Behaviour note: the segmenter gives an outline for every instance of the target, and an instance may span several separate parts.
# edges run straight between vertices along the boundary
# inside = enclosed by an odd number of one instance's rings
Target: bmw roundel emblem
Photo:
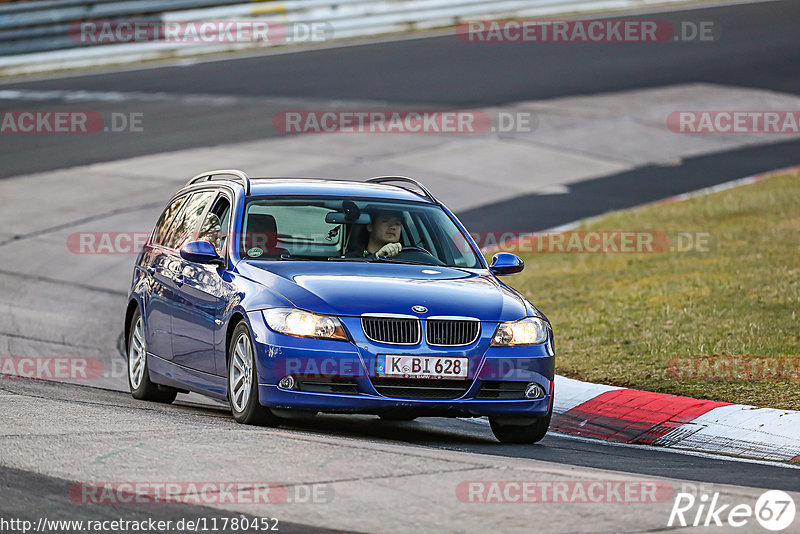
[[[420,305],[416,305],[411,307],[414,312],[420,313],[424,313],[428,311],[426,307]]]

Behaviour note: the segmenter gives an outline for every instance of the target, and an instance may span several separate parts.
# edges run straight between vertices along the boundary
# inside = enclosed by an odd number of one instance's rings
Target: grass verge
[[[645,253],[520,253],[526,263],[526,271],[508,280],[549,316],[556,334],[558,373],[572,378],[679,395],[769,407],[800,410],[800,376],[787,374],[784,366],[782,379],[759,379],[760,375],[774,376],[778,358],[796,358],[781,364],[797,367],[800,356],[800,173],[782,174],[757,183],[670,204],[655,204],[604,216],[576,230],[628,230],[664,233],[670,238],[670,251]],[[689,237],[708,239],[709,245],[683,252],[673,250],[681,236],[686,247]]]

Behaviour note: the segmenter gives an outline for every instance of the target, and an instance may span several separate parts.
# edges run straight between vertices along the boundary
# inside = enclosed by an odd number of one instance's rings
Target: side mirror
[[[180,250],[180,256],[187,261],[203,264],[218,264],[222,265],[224,262],[212,244],[206,241],[193,241],[185,244]]]
[[[501,252],[494,255],[489,269],[497,276],[508,275],[519,273],[524,269],[524,261],[514,254],[503,252]]]

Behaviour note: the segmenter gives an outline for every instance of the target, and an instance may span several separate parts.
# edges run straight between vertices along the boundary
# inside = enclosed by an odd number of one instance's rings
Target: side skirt
[[[227,400],[227,378],[184,367],[148,353],[148,365],[151,381],[155,383],[181,389],[185,389],[223,401]]]

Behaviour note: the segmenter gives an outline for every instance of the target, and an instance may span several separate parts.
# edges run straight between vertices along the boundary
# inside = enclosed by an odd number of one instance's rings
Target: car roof
[[[400,200],[433,203],[433,199],[428,197],[421,193],[403,186],[334,179],[316,178],[270,177],[252,177],[250,181],[250,196],[274,195],[289,196],[299,195],[306,196],[338,196],[376,198],[391,200]],[[213,180],[214,183],[230,185],[231,182],[240,187],[240,182],[229,180]],[[210,182],[199,182],[207,184]]]

